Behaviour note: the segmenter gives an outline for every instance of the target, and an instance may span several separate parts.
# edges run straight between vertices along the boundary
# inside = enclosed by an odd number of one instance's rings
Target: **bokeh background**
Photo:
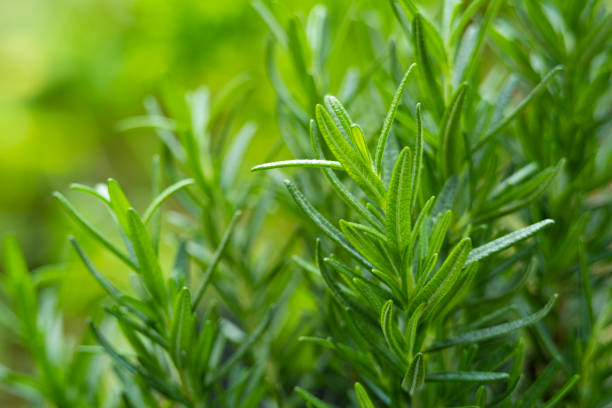
[[[157,144],[150,132],[118,132],[117,123],[123,118],[144,113],[143,100],[147,95],[159,93],[165,87],[191,89],[205,83],[213,92],[235,76],[246,72],[258,86],[241,115],[258,119],[260,132],[274,139],[273,112],[273,95],[266,82],[263,67],[263,52],[266,28],[247,0],[202,1],[176,0],[125,1],[121,0],[1,0],[0,5],[0,127],[0,234],[15,233],[23,244],[30,264],[35,266],[59,260],[69,224],[50,195],[53,190],[65,191],[70,181],[94,184],[110,177],[118,179],[133,196],[148,186],[150,160]],[[309,9],[309,2],[301,2],[291,7]]]

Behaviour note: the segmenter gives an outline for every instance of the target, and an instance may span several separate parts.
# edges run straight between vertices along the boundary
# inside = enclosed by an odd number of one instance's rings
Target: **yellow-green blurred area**
[[[259,128],[255,144],[267,146],[278,137],[273,115],[275,98],[265,77],[264,50],[267,28],[247,0],[204,1],[182,0],[169,1],[157,0],[135,1],[111,0],[1,0],[0,5],[0,172],[2,183],[0,198],[0,227],[3,235],[8,232],[16,233],[25,248],[28,260],[34,266],[56,260],[69,225],[52,198],[52,190],[65,191],[70,181],[94,184],[110,177],[118,179],[136,202],[147,191],[150,163],[158,142],[151,132],[119,132],[115,126],[123,118],[144,113],[142,102],[147,95],[157,94],[164,85],[182,89],[192,89],[205,83],[213,93],[234,77],[246,71],[255,90],[240,113],[240,120],[255,119]],[[277,7],[287,13],[307,12],[314,2],[280,2]]]

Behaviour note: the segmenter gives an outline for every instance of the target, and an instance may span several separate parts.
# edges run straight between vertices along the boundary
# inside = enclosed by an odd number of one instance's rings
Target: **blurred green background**
[[[148,94],[158,95],[165,86],[187,91],[205,83],[213,93],[238,74],[248,73],[254,90],[240,113],[239,122],[255,118],[259,129],[252,150],[269,148],[279,137],[274,116],[275,97],[265,75],[264,53],[267,28],[247,0],[202,1],[184,0],[165,1],[161,0],[0,0],[0,174],[3,181],[0,196],[0,234],[15,233],[22,244],[31,267],[61,260],[65,237],[72,227],[52,198],[52,190],[66,191],[70,182],[94,184],[112,177],[118,179],[136,201],[148,190],[151,158],[157,147],[156,140],[150,131],[119,133],[116,125],[121,119],[144,113],[143,100]],[[306,15],[315,1],[274,3],[275,10],[287,15],[296,14]],[[332,17],[346,10],[346,1],[336,1],[329,4]]]

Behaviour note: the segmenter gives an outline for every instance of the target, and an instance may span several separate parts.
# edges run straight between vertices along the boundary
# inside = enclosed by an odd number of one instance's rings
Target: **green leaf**
[[[95,227],[85,220],[83,216],[79,213],[61,193],[55,192],[53,195],[58,201],[67,213],[78,225],[110,251],[133,270],[137,271],[138,267],[134,261],[133,261],[109,240],[100,233]]]
[[[469,63],[462,78],[469,79],[472,75],[481,59],[480,56],[482,48],[489,26],[497,13],[501,5],[503,0],[493,0],[489,2],[483,21],[480,25],[477,38],[469,58]]]
[[[116,351],[115,349],[100,331],[93,322],[90,322],[90,327],[94,335],[100,344],[110,356],[115,361],[133,375],[138,375],[142,377],[149,386],[157,390],[157,391],[173,400],[180,402],[190,407],[190,402],[183,396],[176,385],[167,381],[167,379],[163,379],[152,375],[138,366]]]
[[[348,205],[349,205],[366,220],[372,225],[380,228],[381,224],[368,211],[346,188],[340,181],[332,169],[326,168],[323,171],[329,181],[334,189]],[[310,119],[310,134],[311,142],[314,153],[316,159],[320,160],[324,159],[324,156],[319,139],[319,136],[315,120]]]
[[[471,239],[465,238],[454,247],[443,264],[425,286],[419,290],[413,298],[408,309],[410,312],[415,310],[417,305],[422,303],[426,303],[426,308],[424,314],[425,319],[431,309],[436,308],[436,304],[444,299],[445,295],[449,292],[461,273],[471,247]]]
[[[354,148],[357,148],[357,145],[353,139],[351,127],[352,127],[352,121],[347,111],[338,99],[331,95],[326,95],[324,98],[324,104],[334,123],[338,129],[347,141],[351,142]]]
[[[413,20],[413,37],[414,47],[418,68],[422,79],[418,82],[421,86],[421,93],[430,97],[432,102],[431,107],[438,115],[444,110],[444,102],[439,83],[436,81],[436,74],[433,70],[432,63],[428,48],[426,39],[427,31],[424,29],[423,16],[417,13]]]
[[[335,242],[356,258],[368,265],[371,265],[367,260],[352,247],[339,230],[335,227],[324,217],[309,203],[304,195],[289,180],[285,180],[285,185],[296,203],[302,210],[321,230],[324,233]]]
[[[550,385],[558,371],[559,367],[559,363],[555,360],[548,365],[543,371],[538,374],[536,381],[532,383],[530,387],[524,392],[517,404],[517,408],[531,408],[535,407]]]
[[[101,272],[95,267],[91,261],[87,256],[82,248],[78,243],[75,238],[71,236],[69,239],[74,248],[84,264],[89,271],[107,293],[115,300],[120,301],[123,295],[121,291],[114,286],[111,282],[107,280]]]
[[[110,206],[110,202],[98,189],[87,186],[82,184],[76,183],[72,183],[71,185],[70,183],[70,188],[76,191],[80,191],[95,197],[107,205]]]
[[[267,25],[271,32],[281,44],[286,48],[288,44],[287,34],[266,5],[262,1],[256,0],[251,3],[253,7],[258,13]]]
[[[415,207],[420,187],[421,172],[423,164],[423,130],[421,112],[421,104],[417,102],[416,109],[416,129],[415,152],[412,163],[411,177],[410,178],[411,191],[410,206],[409,208],[411,213]]]
[[[575,374],[566,382],[560,390],[543,405],[542,404],[541,408],[550,408],[554,406],[558,402],[574,387],[580,378],[580,374]]]
[[[403,341],[399,336],[399,332],[394,325],[393,318],[393,300],[388,300],[384,305],[380,313],[380,324],[386,341],[389,346],[396,356],[401,360],[405,359],[406,352],[404,348]]]
[[[361,155],[364,162],[371,164],[371,160],[367,145],[363,131],[360,126],[356,124],[351,124],[351,140],[353,144],[357,150]]]
[[[33,353],[37,352],[36,348],[40,346],[38,343],[39,337],[39,331],[37,327],[37,321],[38,299],[24,256],[16,237],[12,236],[7,236],[2,243],[2,265],[9,278],[9,284],[7,290],[12,291],[11,296],[14,300],[15,313],[19,319],[22,330],[21,334],[29,345]]]
[[[327,404],[304,389],[296,385],[295,389],[296,393],[306,401],[310,404],[311,404],[316,408],[333,408],[332,406]]]
[[[179,293],[175,303],[170,332],[169,344],[171,353],[177,367],[181,368],[185,366],[189,358],[189,352],[191,351],[193,319],[191,312],[191,306],[190,293],[188,287],[183,287]]]
[[[467,260],[466,265],[485,258],[501,251],[521,241],[530,237],[542,229],[554,224],[554,220],[547,219],[513,232],[474,249],[470,252]]]
[[[410,317],[406,325],[405,332],[406,344],[406,348],[408,352],[409,359],[412,359],[418,327],[425,305],[424,303],[420,303],[416,308]]]
[[[468,87],[466,83],[462,83],[453,96],[450,104],[445,111],[440,128],[439,138],[440,144],[440,164],[443,175],[446,179],[458,171],[458,165],[462,160],[462,152],[460,149],[459,137],[461,130],[461,118],[466,92]]]
[[[491,127],[485,135],[476,145],[472,150],[472,152],[476,151],[483,147],[490,139],[502,130],[537,96],[546,89],[548,84],[556,75],[565,68],[561,66],[557,66],[550,71],[550,72],[546,74],[542,80],[519,104],[505,117],[498,122],[491,125]]]
[[[317,124],[326,143],[334,155],[348,174],[377,204],[381,205],[384,203],[385,189],[382,183],[370,167],[365,163],[340,132],[327,111],[321,105],[317,105],[316,110],[316,118]]]
[[[152,243],[142,221],[134,209],[130,208],[126,211],[129,224],[129,233],[139,265],[139,270],[143,279],[145,286],[153,298],[160,306],[165,307],[167,304],[168,294],[164,282],[162,271]]]
[[[381,175],[382,171],[382,164],[384,152],[386,147],[389,134],[405,89],[410,75],[416,64],[413,63],[408,69],[401,80],[400,84],[393,97],[390,108],[386,117],[380,134],[378,138],[375,156],[375,164],[376,174]]]
[[[272,305],[257,328],[249,335],[244,339],[228,360],[224,362],[222,366],[217,370],[214,373],[207,382],[208,385],[215,383],[225,376],[233,366],[237,364],[243,357],[247,353],[252,350],[253,346],[262,336],[266,331],[272,321],[275,314],[276,306]]]
[[[276,168],[297,167],[329,168],[330,169],[343,171],[344,169],[340,163],[336,161],[322,160],[316,160],[307,159],[303,160],[290,160],[266,163],[255,166],[250,171],[256,171],[267,170]]]
[[[234,183],[241,165],[244,160],[246,151],[258,127],[252,122],[248,122],[239,130],[223,159],[220,172],[220,184],[226,191],[230,189]]]
[[[402,381],[402,388],[406,391],[412,396],[416,394],[423,386],[425,382],[425,366],[423,360],[423,353],[417,353],[415,357],[410,364],[408,369]]]
[[[144,224],[148,223],[155,212],[168,198],[178,191],[186,187],[194,184],[196,182],[192,179],[186,179],[178,182],[168,187],[159,194],[150,204],[145,211],[142,219]]]
[[[446,372],[434,373],[427,375],[425,381],[428,382],[493,382],[506,380],[510,377],[507,373],[497,372],[488,372],[468,371],[463,372]]]
[[[545,317],[552,308],[558,297],[556,293],[547,304],[540,310],[530,315],[523,318],[506,323],[465,333],[449,339],[435,343],[425,351],[431,352],[454,346],[469,344],[487,340],[510,333],[524,327],[531,325]]]
[[[199,286],[193,299],[192,310],[195,310],[211,280],[216,267],[220,261],[225,249],[229,243],[231,237],[235,227],[242,212],[238,209],[234,214],[215,252],[211,261],[206,270]]]
[[[403,254],[409,240],[411,229],[411,199],[413,195],[412,174],[412,159],[409,147],[405,147],[400,154],[394,167],[386,197],[385,222],[385,228],[387,236],[398,254]]]
[[[359,253],[378,269],[386,273],[391,273],[395,270],[387,255],[384,251],[384,247],[377,243],[373,236],[364,236],[359,229],[353,224],[340,219],[339,223],[341,230],[352,246],[356,248]]]
[[[361,408],[375,408],[375,407],[367,392],[363,386],[360,383],[356,382],[354,386],[355,392]]]
[[[107,180],[107,185],[111,206],[123,231],[129,235],[130,229],[128,217],[127,213],[129,208],[131,208],[131,204],[123,192],[118,182],[111,178]]]

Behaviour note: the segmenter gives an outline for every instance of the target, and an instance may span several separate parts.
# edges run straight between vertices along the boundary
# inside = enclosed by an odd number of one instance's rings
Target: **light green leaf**
[[[415,357],[410,364],[408,369],[402,381],[402,388],[406,391],[412,396],[416,394],[423,386],[425,381],[425,366],[423,360],[423,353],[417,353]]]
[[[408,243],[411,231],[411,200],[413,193],[412,177],[411,170],[413,170],[411,153],[409,148],[405,147],[400,154],[394,167],[386,197],[385,222],[385,226],[386,234],[398,254],[403,254]]]
[[[472,250],[469,255],[465,265],[469,265],[471,263],[485,258],[508,248],[514,244],[530,237],[542,229],[554,224],[554,220],[547,219],[513,232]]]
[[[547,304],[540,310],[533,314],[520,319],[490,327],[473,331],[456,336],[446,340],[435,343],[427,349],[427,352],[431,352],[454,346],[469,344],[487,340],[510,333],[519,329],[531,325],[545,317],[552,308],[558,296],[555,294]]]
[[[426,309],[424,313],[424,317],[435,307],[437,303],[443,300],[445,295],[448,293],[460,275],[471,247],[471,239],[465,238],[454,247],[443,264],[425,286],[419,290],[413,298],[408,309],[410,313],[415,310],[417,305],[422,303],[426,303]]]
[[[179,293],[174,308],[174,312],[172,318],[172,325],[170,331],[169,346],[174,361],[178,368],[184,367],[188,359],[192,341],[192,336],[193,318],[191,312],[191,306],[190,293],[188,287],[183,287]]]
[[[398,358],[401,361],[405,360],[406,351],[404,350],[403,339],[399,336],[399,332],[394,324],[393,317],[393,300],[388,300],[384,305],[380,313],[380,324],[386,341],[393,352]]]
[[[304,389],[296,385],[295,389],[296,393],[306,401],[310,404],[311,404],[316,408],[333,408],[332,406],[327,404]]]
[[[439,138],[440,144],[440,165],[445,179],[449,177],[459,170],[456,164],[460,162],[462,153],[461,146],[458,139],[461,131],[461,119],[463,107],[467,89],[467,83],[462,83],[454,94],[450,104],[445,111],[440,128]]]
[[[546,89],[547,84],[565,67],[557,66],[550,71],[550,72],[546,74],[542,80],[512,111],[505,117],[498,122],[492,125],[485,135],[476,145],[472,150],[472,152],[476,151],[483,147],[490,139],[502,130],[537,96]]]
[[[467,371],[462,372],[446,372],[434,373],[427,375],[425,381],[428,382],[493,382],[506,380],[510,377],[507,373],[497,372],[487,372]]]
[[[384,203],[385,189],[382,183],[373,171],[368,164],[364,163],[359,155],[350,145],[338,129],[327,111],[321,105],[317,105],[316,110],[316,116],[317,124],[325,141],[334,155],[348,174],[377,204],[381,205]]]
[[[167,304],[168,294],[164,283],[162,271],[151,240],[142,221],[134,209],[130,208],[127,211],[127,217],[129,224],[129,234],[139,265],[139,270],[145,285],[155,302],[158,302],[164,308]]]
[[[421,112],[421,104],[417,102],[416,109],[416,129],[415,152],[412,162],[411,179],[410,185],[411,185],[410,213],[414,210],[420,187],[421,172],[423,164],[423,130]]]
[[[296,203],[306,214],[321,230],[324,233],[335,242],[356,258],[368,265],[371,265],[365,258],[354,249],[344,237],[341,232],[316,210],[299,190],[289,180],[285,180],[285,185]]]
[[[83,229],[127,265],[132,269],[136,271],[138,270],[138,266],[123,252],[109,240],[105,237],[95,227],[85,220],[83,216],[79,213],[61,193],[55,192],[53,195],[58,201],[70,217]]]
[[[259,171],[273,169],[277,168],[298,167],[328,168],[330,169],[343,171],[344,169],[340,163],[336,161],[322,160],[301,159],[303,160],[290,160],[266,163],[255,166],[250,171]]]
[[[357,381],[354,386],[355,392],[361,408],[375,408],[375,407],[368,394],[364,387],[359,383]]]
[[[375,164],[376,174],[380,175],[382,172],[382,165],[383,157],[391,127],[394,120],[411,72],[417,64],[413,64],[408,69],[401,80],[400,84],[393,97],[388,113],[386,117],[380,134],[378,138],[375,156]]]
[[[175,193],[180,190],[195,183],[194,179],[186,179],[178,182],[168,187],[159,194],[151,203],[147,208],[144,213],[143,218],[143,222],[147,224],[157,209],[170,197]]]
[[[211,261],[206,270],[199,286],[193,299],[192,310],[196,308],[211,280],[216,267],[220,261],[225,249],[229,243],[231,237],[235,227],[242,212],[238,209],[234,214],[215,252]]]

